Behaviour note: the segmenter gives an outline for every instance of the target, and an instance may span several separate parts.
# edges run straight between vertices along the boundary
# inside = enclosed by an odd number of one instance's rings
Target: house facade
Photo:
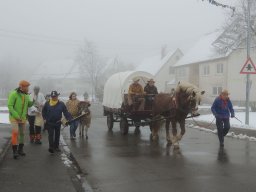
[[[154,76],[155,84],[158,89],[159,92],[170,92],[171,88],[175,86],[176,85],[171,82],[175,82],[175,70],[174,65],[182,58],[183,54],[180,49],[176,49],[178,50],[166,52],[166,54],[162,52],[162,55],[158,55],[150,58],[144,59],[140,65],[135,69],[138,71],[145,71],[152,74]]]
[[[185,81],[190,82],[196,85],[201,89],[207,91],[204,98],[205,102],[212,102],[216,96],[218,96],[223,89],[228,89],[231,98],[234,103],[243,105],[245,101],[246,97],[246,75],[240,73],[241,70],[244,64],[247,59],[247,54],[246,50],[242,44],[240,49],[238,48],[230,51],[224,54],[217,53],[212,44],[214,40],[213,36],[218,37],[218,34],[209,34],[208,36],[204,37],[200,40],[196,44],[175,66],[175,75],[176,83],[180,81]],[[255,87],[256,79],[256,75],[250,75],[251,82],[250,97],[250,102],[256,102],[256,91]],[[256,62],[256,49],[252,47],[251,52],[251,56],[252,60]]]

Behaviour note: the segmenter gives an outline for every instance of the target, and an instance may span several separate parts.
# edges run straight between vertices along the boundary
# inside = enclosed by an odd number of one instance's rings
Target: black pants
[[[216,124],[218,132],[218,137],[221,145],[222,144],[224,143],[224,136],[226,136],[229,131],[230,127],[230,125],[229,118],[216,118]]]
[[[47,124],[48,136],[49,144],[49,148],[51,149],[58,148],[59,146],[60,135],[60,131],[61,125],[51,125]]]
[[[30,116],[28,115],[29,129],[30,136],[31,135],[35,135],[35,125],[34,127],[35,120],[35,116]]]

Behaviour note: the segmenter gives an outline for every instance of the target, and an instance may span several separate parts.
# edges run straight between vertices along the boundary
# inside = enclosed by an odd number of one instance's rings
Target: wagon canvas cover
[[[153,78],[153,75],[147,72],[141,71],[128,71],[124,72],[121,72],[113,74],[107,81],[105,84],[104,89],[103,106],[110,108],[116,109],[121,108],[122,103],[123,99],[123,95],[128,93],[129,87],[129,86],[133,81],[131,80],[135,77],[140,77],[140,81],[139,82],[143,87],[144,88],[147,83],[149,79]]]

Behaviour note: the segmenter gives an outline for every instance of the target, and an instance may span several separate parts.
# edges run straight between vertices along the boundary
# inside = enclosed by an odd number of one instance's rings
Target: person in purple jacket
[[[235,117],[234,111],[232,103],[229,98],[229,93],[225,88],[221,93],[214,101],[212,105],[211,110],[216,119],[216,124],[218,132],[218,136],[220,144],[220,147],[224,147],[224,138],[227,134],[230,128],[230,124],[229,119],[231,115],[231,118]]]

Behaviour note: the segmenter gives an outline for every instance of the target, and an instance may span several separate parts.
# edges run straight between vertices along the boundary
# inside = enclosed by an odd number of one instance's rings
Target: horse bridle
[[[180,105],[181,104],[179,104],[177,109],[182,112],[187,113],[191,113],[192,115],[193,111],[194,110],[196,109],[191,107],[192,105],[193,100],[193,96],[191,94],[189,95],[188,95],[186,99],[188,102],[188,110],[184,110]],[[179,99],[181,99],[180,97],[178,100],[179,103]]]

